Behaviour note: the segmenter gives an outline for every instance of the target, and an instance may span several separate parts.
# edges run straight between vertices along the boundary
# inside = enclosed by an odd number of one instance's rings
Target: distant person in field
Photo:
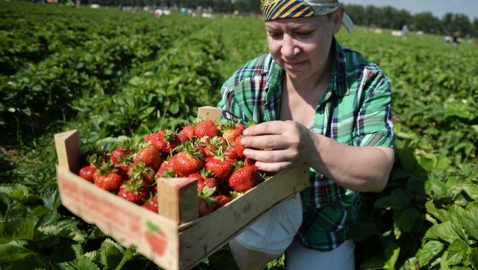
[[[295,166],[304,165],[310,168],[310,186],[262,216],[229,243],[232,254],[239,268],[248,270],[261,269],[270,261],[285,253],[287,269],[298,270],[315,269],[354,270],[354,242],[347,237],[353,222],[357,219],[360,201],[360,192],[380,192],[385,188],[394,162],[394,138],[391,108],[391,83],[379,66],[366,60],[361,54],[341,45],[335,37],[343,23],[350,33],[353,25],[339,1],[329,0],[262,0],[260,6],[265,23],[269,52],[249,61],[234,73],[221,87],[222,99],[217,106],[223,110],[224,118],[248,122],[253,119],[257,124],[245,129],[242,141],[246,148],[244,154],[248,159],[257,160],[255,164],[260,170],[273,173]]]
[[[452,40],[453,44],[457,44],[456,45],[460,43],[460,33],[457,31],[455,31],[452,35]]]
[[[408,26],[407,25],[403,25],[402,30],[401,29],[402,36],[407,37],[409,32]]]

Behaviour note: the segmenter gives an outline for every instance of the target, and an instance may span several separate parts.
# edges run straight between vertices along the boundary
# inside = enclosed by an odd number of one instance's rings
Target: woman
[[[311,186],[298,195],[270,211],[230,242],[232,253],[240,269],[261,269],[271,260],[286,252],[286,269],[354,269],[354,242],[347,238],[351,223],[357,218],[359,205],[359,192],[380,192],[386,185],[394,161],[393,138],[393,124],[391,112],[391,84],[378,66],[369,62],[358,53],[340,45],[335,38],[343,22],[349,32],[353,25],[338,0],[262,0],[261,8],[265,21],[269,53],[253,59],[233,74],[222,86],[222,99],[218,106],[223,109],[225,118],[236,119],[246,122],[253,120],[259,123],[245,130],[242,142],[246,147],[245,157],[256,160],[256,166],[263,171],[276,172],[301,164],[309,165],[311,174],[310,179]]]

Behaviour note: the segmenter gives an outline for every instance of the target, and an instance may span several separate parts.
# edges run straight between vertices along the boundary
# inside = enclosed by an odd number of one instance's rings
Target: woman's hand
[[[241,142],[246,148],[243,154],[247,157],[256,160],[256,167],[261,170],[274,173],[298,164],[306,164],[311,159],[310,156],[315,151],[312,139],[312,133],[305,126],[293,121],[271,121],[254,125],[244,130]]]

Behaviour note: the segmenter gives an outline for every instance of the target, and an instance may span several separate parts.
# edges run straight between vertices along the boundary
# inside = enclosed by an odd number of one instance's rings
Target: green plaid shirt
[[[357,146],[373,145],[378,146],[393,147],[393,120],[391,112],[391,85],[389,80],[377,65],[369,62],[358,53],[342,46],[334,39],[332,53],[335,57],[331,78],[326,92],[317,106],[314,119],[313,132],[325,135],[342,144]],[[301,192],[304,212],[303,222],[296,237],[305,247],[325,251],[333,249],[345,241],[352,221],[357,218],[359,205],[359,194],[336,184],[333,180],[327,178],[311,169],[310,180],[310,187]],[[271,54],[265,54],[249,62],[233,74],[222,86],[222,99],[218,105],[223,111],[223,118],[247,122],[254,119],[257,123],[279,119],[283,78],[284,74],[280,66],[274,62]]]

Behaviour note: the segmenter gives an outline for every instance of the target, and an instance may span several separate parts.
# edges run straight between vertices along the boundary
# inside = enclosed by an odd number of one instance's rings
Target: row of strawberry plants
[[[81,97],[74,98],[69,105],[77,116],[73,118],[67,118],[68,123],[58,122],[48,130],[61,131],[77,127],[82,135],[84,150],[95,148],[99,144],[115,143],[117,135],[140,135],[163,127],[173,128],[183,124],[195,117],[198,106],[217,102],[218,89],[222,80],[219,63],[225,58],[221,41],[213,29],[205,29],[205,21],[199,20],[193,23],[179,24],[176,17],[162,23],[178,25],[168,41],[158,45],[165,46],[154,58],[147,61],[139,61],[125,74],[117,74],[121,82],[109,91],[91,91],[87,88],[82,88]],[[9,172],[9,180],[1,185],[0,192],[7,195],[2,207],[3,226],[5,232],[0,250],[0,256],[7,267],[15,269],[28,269],[29,267],[54,268],[82,267],[94,269],[100,267],[130,269],[137,269],[138,263],[145,269],[156,269],[153,264],[134,252],[134,249],[126,249],[104,236],[96,227],[89,225],[74,217],[60,205],[54,173],[55,154],[51,144],[51,132],[33,142],[47,147],[34,153],[22,152],[27,162],[18,165]],[[159,32],[155,31],[159,38],[168,35],[171,31],[163,29]],[[43,227],[49,227],[48,234],[44,233]],[[15,255],[7,258],[8,250]],[[97,49],[102,48],[102,44],[94,44]],[[86,63],[85,68],[91,68],[91,64]],[[117,44],[124,46],[127,40]],[[17,158],[19,164],[24,158]],[[100,84],[105,81],[96,79]],[[138,50],[142,44],[136,44]],[[104,70],[104,65],[97,70]]]
[[[70,18],[71,23],[81,25],[85,28],[83,37],[79,31],[72,30],[79,33],[78,43],[67,44],[64,37],[61,41],[55,38],[51,39],[52,43],[59,42],[58,46],[48,49],[48,56],[37,63],[29,63],[12,75],[4,75],[0,77],[0,85],[2,89],[2,97],[0,101],[0,130],[11,138],[15,138],[19,141],[28,141],[30,137],[22,138],[27,134],[43,132],[45,122],[54,122],[70,116],[73,111],[69,104],[79,97],[89,96],[99,93],[110,94],[115,92],[117,87],[123,84],[128,77],[129,70],[142,62],[154,59],[163,48],[170,46],[169,42],[176,34],[180,35],[184,33],[164,31],[172,25],[162,24],[146,15],[136,17],[132,22],[134,26],[116,23],[115,16],[110,14],[108,23],[87,23],[79,19],[83,10],[69,10],[69,14],[77,15]],[[59,37],[70,32],[54,26],[58,24],[53,19],[51,24],[45,23],[44,33],[55,33],[49,35]],[[59,17],[59,13],[50,14],[50,9],[45,9],[45,16]],[[26,25],[24,31],[31,31]],[[120,17],[125,15],[117,11]],[[16,46],[10,46],[15,50]]]
[[[475,58],[478,54],[471,46],[459,48],[446,46],[433,37],[417,37],[406,39],[368,34],[368,43],[357,43],[351,39],[349,45],[363,51],[373,60],[381,64],[390,77],[394,88],[393,110],[395,115],[397,142],[397,160],[387,188],[382,194],[365,194],[362,218],[357,236],[366,252],[359,252],[359,256],[367,259],[362,263],[363,268],[417,269],[426,268],[449,269],[453,267],[463,267],[463,269],[476,269],[478,265],[477,240],[471,224],[476,223],[476,205],[478,176],[477,155],[478,115],[474,109],[476,101],[472,97],[477,95],[478,77],[471,57]],[[349,36],[342,36],[347,41]]]

